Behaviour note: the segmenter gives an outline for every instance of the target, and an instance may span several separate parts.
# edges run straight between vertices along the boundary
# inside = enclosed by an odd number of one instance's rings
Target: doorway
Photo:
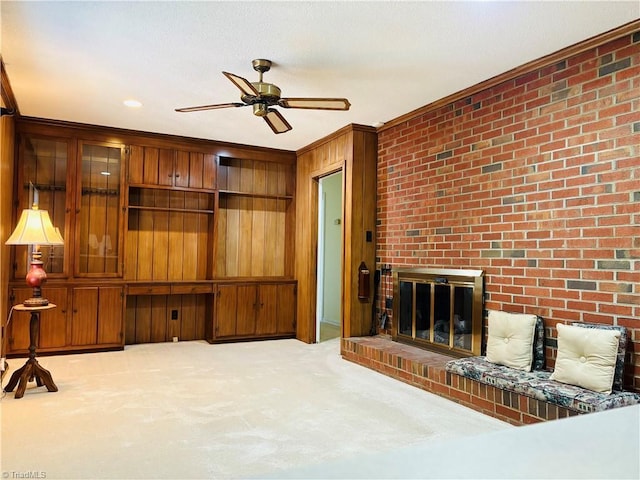
[[[318,343],[341,336],[342,300],[342,282],[341,278],[343,245],[342,244],[342,197],[343,173],[340,171],[319,179],[318,212],[318,254],[317,277],[316,342]]]

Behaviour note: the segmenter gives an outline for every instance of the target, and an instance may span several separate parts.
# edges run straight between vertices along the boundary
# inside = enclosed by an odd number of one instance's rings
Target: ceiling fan
[[[258,82],[250,82],[244,78],[228,72],[221,72],[240,89],[242,103],[238,102],[227,103],[181,108],[175,109],[176,112],[190,112],[235,107],[253,106],[254,115],[262,117],[273,131],[277,134],[284,133],[292,129],[292,127],[274,106],[286,108],[329,110],[349,110],[350,104],[346,98],[281,98],[281,89],[273,84],[263,82],[263,73],[271,69],[272,61],[264,59],[256,59],[252,61],[253,69],[260,73]]]

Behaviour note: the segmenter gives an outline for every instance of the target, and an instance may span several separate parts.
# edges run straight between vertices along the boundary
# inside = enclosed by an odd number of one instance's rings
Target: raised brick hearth
[[[392,341],[390,337],[381,335],[372,337],[360,337],[342,338],[341,343],[341,355],[346,359],[445,398],[515,425],[529,424],[577,415],[577,412],[545,402],[483,384],[445,371],[445,365],[452,357]]]

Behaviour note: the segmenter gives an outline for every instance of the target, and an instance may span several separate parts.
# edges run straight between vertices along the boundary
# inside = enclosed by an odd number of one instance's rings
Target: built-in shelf
[[[128,208],[132,210],[154,212],[169,212],[191,214],[213,214],[214,196],[211,192],[157,188],[137,187],[129,187],[129,203]]]
[[[163,191],[184,192],[189,192],[209,194],[213,194],[215,190],[211,189],[199,189],[187,187],[174,186],[168,185],[159,185],[139,184],[129,183],[129,188],[153,190]]]
[[[166,207],[138,206],[140,205],[129,205],[129,209],[135,210],[156,211],[180,212],[183,213],[198,213],[213,214],[214,212],[213,210],[193,209]]]
[[[256,193],[239,191],[231,190],[219,190],[220,195],[232,195],[249,197],[256,198],[261,198],[282,200],[293,199],[293,195],[270,194],[266,193]]]

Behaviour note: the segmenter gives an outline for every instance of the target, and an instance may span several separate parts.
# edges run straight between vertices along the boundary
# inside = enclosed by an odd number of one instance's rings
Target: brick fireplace
[[[625,374],[625,389],[640,390],[640,21],[556,53],[400,118],[379,129],[377,184],[377,263],[398,270],[417,268],[483,269],[485,273],[485,309],[537,314],[545,320],[547,366],[555,365],[556,323],[581,321],[626,326],[631,336],[629,366]],[[382,312],[392,279],[383,275],[379,308]],[[393,335],[397,328],[397,312],[391,315],[382,333]]]
[[[396,298],[394,316],[398,321],[394,323],[393,339],[399,341],[459,356],[479,355],[481,351],[483,326],[483,286],[484,272],[480,270],[442,269],[407,269],[394,272],[394,298]]]

